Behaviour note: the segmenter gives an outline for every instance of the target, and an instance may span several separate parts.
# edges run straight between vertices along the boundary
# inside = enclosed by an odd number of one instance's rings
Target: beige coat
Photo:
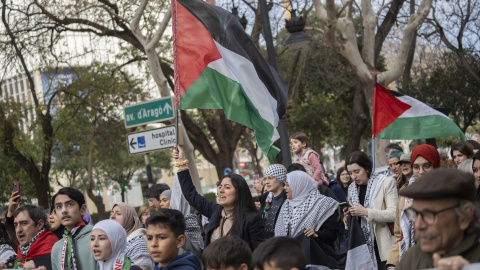
[[[387,264],[397,265],[399,261],[400,257],[400,246],[402,242],[402,231],[400,225],[400,218],[403,207],[404,209],[405,203],[405,197],[401,196],[399,196],[399,198],[397,206],[395,219],[394,230],[395,237],[396,239],[394,243],[391,247],[389,256],[388,257]]]
[[[395,241],[395,236],[391,234],[387,224],[387,222],[394,222],[395,218],[398,196],[396,181],[393,177],[387,177],[382,184],[379,191],[376,196],[370,209],[368,209],[368,215],[367,220],[374,223],[374,229],[375,237],[379,250],[381,261],[386,261],[390,252],[391,247]]]

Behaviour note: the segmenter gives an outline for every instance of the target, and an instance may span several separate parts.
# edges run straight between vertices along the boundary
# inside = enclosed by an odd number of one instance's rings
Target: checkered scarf
[[[378,174],[373,171],[368,182],[364,204],[363,206],[367,209],[371,208],[373,201],[378,193],[383,182],[387,176]],[[374,239],[373,222],[368,221],[365,216],[360,216],[361,223],[361,227],[373,262],[376,264],[376,258],[374,248]],[[360,203],[359,197],[357,189],[357,184],[354,182],[349,185],[348,191],[348,195],[349,205],[353,206]]]
[[[21,254],[25,257],[27,257],[27,254],[31,246],[39,236],[41,233],[45,231],[45,229],[41,229],[31,240],[27,246],[24,246],[26,247],[19,245]]]
[[[316,181],[304,172],[298,171],[294,171],[287,175],[289,185],[292,191],[292,200],[287,199],[280,210],[275,227],[275,236],[291,236],[293,237],[302,232],[307,228],[311,228],[318,231],[323,224],[338,208],[338,202],[331,198],[325,196],[321,194],[316,187]]]
[[[272,164],[267,167],[264,173],[264,175],[270,175],[276,178],[277,181],[284,185],[285,185],[286,181],[286,179],[287,171],[283,165],[279,164]]]
[[[400,221],[400,225],[403,236],[402,241],[400,246],[400,250],[399,259],[401,259],[401,258],[406,251],[415,244],[414,235],[414,227],[413,222],[410,221],[406,216],[405,212],[406,208],[405,207],[401,210]],[[412,176],[409,181],[409,185],[413,184],[415,181],[415,176]],[[405,198],[405,205],[407,204],[407,200],[409,200],[409,198]]]

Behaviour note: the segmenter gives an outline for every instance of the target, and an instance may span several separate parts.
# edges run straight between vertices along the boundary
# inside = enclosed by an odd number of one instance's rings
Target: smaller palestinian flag
[[[176,104],[178,108],[183,109],[203,108],[208,109],[223,109],[227,118],[231,120],[242,124],[254,130],[257,143],[271,163],[279,150],[271,144],[280,137],[276,128],[281,117],[285,114],[287,102],[287,88],[285,83],[268,63],[255,45],[251,37],[246,34],[239,21],[234,15],[220,7],[215,6],[199,0],[172,0],[172,17]]]
[[[459,127],[447,116],[441,112],[411,97],[396,91],[387,90],[379,84],[376,85],[374,97],[373,122],[373,128],[372,133],[373,137],[385,139],[424,139],[458,135],[463,140],[467,139]]]

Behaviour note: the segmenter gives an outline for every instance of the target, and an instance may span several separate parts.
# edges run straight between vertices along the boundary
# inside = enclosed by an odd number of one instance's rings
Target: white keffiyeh
[[[405,213],[406,207],[408,203],[409,198],[405,198],[405,202],[404,207],[401,211],[400,218],[400,225],[403,236],[402,241],[400,247],[400,251],[399,258],[401,259],[404,253],[411,247],[415,244],[414,238],[414,234],[413,223],[407,218]],[[414,183],[416,179],[415,176],[412,176],[409,181],[409,186]]]
[[[338,202],[319,193],[315,180],[306,173],[301,171],[295,171],[287,174],[287,180],[292,192],[292,200],[287,199],[280,210],[275,227],[275,236],[291,236],[293,237],[302,232],[307,228],[311,228],[318,231],[322,225],[338,208]]]
[[[380,189],[383,182],[387,177],[386,175],[380,175],[374,172],[370,176],[368,183],[364,202],[363,206],[367,209],[371,208],[374,200]],[[368,221],[365,216],[361,216],[361,227],[364,234],[365,238],[372,260],[376,268],[376,258],[374,248],[374,237],[373,222]],[[357,189],[357,185],[354,181],[348,188],[348,198],[350,206],[354,206],[360,203],[359,197]]]

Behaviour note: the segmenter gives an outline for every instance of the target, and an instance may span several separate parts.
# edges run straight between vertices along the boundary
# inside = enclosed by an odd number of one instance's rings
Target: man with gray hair
[[[473,175],[453,169],[442,169],[431,171],[422,176],[422,180],[416,182],[400,191],[400,195],[414,199],[410,208],[406,210],[406,215],[414,224],[417,243],[404,254],[396,268],[397,270],[410,269],[423,269],[435,267],[442,269],[461,269],[465,264],[480,262],[480,231],[479,210],[476,200],[475,188]]]
[[[286,177],[287,171],[283,165],[279,164],[272,164],[267,167],[264,173],[264,177],[263,179],[266,192],[259,196],[260,207],[265,225],[265,233],[267,238],[274,236],[275,230],[275,223],[276,223],[279,211],[283,204],[286,199],[286,194],[283,188],[286,182]]]

